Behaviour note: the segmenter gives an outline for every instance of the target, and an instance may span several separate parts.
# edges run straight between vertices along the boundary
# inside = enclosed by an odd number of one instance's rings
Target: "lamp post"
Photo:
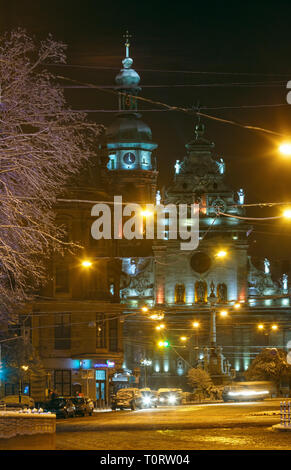
[[[274,333],[278,331],[278,327],[279,328],[277,324],[268,325],[268,329],[266,329],[265,325],[262,323],[261,323],[257,325],[258,330],[264,334],[267,339],[267,346],[269,346],[270,340],[269,342],[269,337],[272,332]]]
[[[140,363],[144,366],[144,386],[146,389],[147,385],[147,373],[146,369],[147,367],[152,365],[152,361],[147,359],[142,359]]]

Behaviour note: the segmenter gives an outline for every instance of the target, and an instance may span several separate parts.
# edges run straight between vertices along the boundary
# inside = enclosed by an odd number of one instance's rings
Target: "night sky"
[[[286,84],[291,78],[291,3],[279,1],[231,1],[142,1],[56,0],[20,1],[12,0],[0,6],[0,27],[2,32],[21,26],[41,40],[49,33],[68,45],[68,63],[83,67],[59,67],[52,70],[62,75],[98,85],[113,85],[124,55],[123,36],[127,28],[132,35],[130,55],[134,60],[133,66],[141,76],[142,96],[177,106],[191,107],[199,100],[205,113],[246,124],[256,125],[291,136],[291,107],[286,100]],[[234,190],[245,188],[247,203],[291,201],[291,161],[278,155],[277,148],[282,138],[204,119],[208,137],[216,143],[217,155],[224,157],[227,167],[227,180]],[[179,112],[149,111],[145,109],[163,109],[156,105],[142,104],[143,118],[152,128],[153,138],[159,145],[157,156],[160,173],[160,186],[167,184],[172,174],[175,160],[182,159],[185,154],[184,146],[192,137],[195,118]],[[280,275],[284,260],[291,259],[291,223],[267,221],[254,225],[255,230],[250,236],[250,253],[256,257],[269,257],[274,275]],[[66,95],[69,103],[74,109],[117,110],[117,98],[103,91],[80,89],[66,89]],[[106,112],[89,113],[89,119],[108,125],[114,117],[114,113]],[[278,215],[278,208],[257,209],[248,212],[249,216],[264,217]]]

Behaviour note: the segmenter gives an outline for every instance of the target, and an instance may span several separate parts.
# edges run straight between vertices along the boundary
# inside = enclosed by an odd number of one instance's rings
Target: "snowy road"
[[[279,414],[280,400],[267,400],[259,403],[226,403],[207,405],[189,405],[134,411],[121,411],[105,413],[97,413],[92,417],[57,421],[57,431],[56,448],[65,450],[78,449],[127,450],[131,449],[146,450],[171,450],[238,449],[282,449],[287,450],[291,449],[291,433],[283,433],[272,430],[272,425],[280,422]]]

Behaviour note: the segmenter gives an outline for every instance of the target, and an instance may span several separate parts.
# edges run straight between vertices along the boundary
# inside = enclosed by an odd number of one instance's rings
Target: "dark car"
[[[53,399],[48,402],[44,403],[42,407],[44,411],[49,411],[52,413],[56,414],[56,418],[63,418],[65,419],[70,417],[74,417],[76,414],[76,408],[71,399],[64,397],[59,397]]]
[[[90,398],[84,397],[72,397],[71,400],[73,403],[76,409],[76,415],[83,416],[89,415],[92,416],[94,408],[94,406],[93,402]]]

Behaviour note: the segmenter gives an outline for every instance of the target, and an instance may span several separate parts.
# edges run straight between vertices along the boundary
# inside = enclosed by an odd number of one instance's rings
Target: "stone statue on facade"
[[[205,302],[205,300],[207,293],[207,287],[206,282],[201,281],[197,281],[195,285],[195,287],[196,301],[199,303]]]
[[[227,300],[227,288],[226,284],[222,283],[219,283],[217,287],[217,293],[218,301],[221,302],[226,302]]]
[[[244,204],[245,196],[244,190],[241,187],[237,193],[239,200],[239,204]]]

